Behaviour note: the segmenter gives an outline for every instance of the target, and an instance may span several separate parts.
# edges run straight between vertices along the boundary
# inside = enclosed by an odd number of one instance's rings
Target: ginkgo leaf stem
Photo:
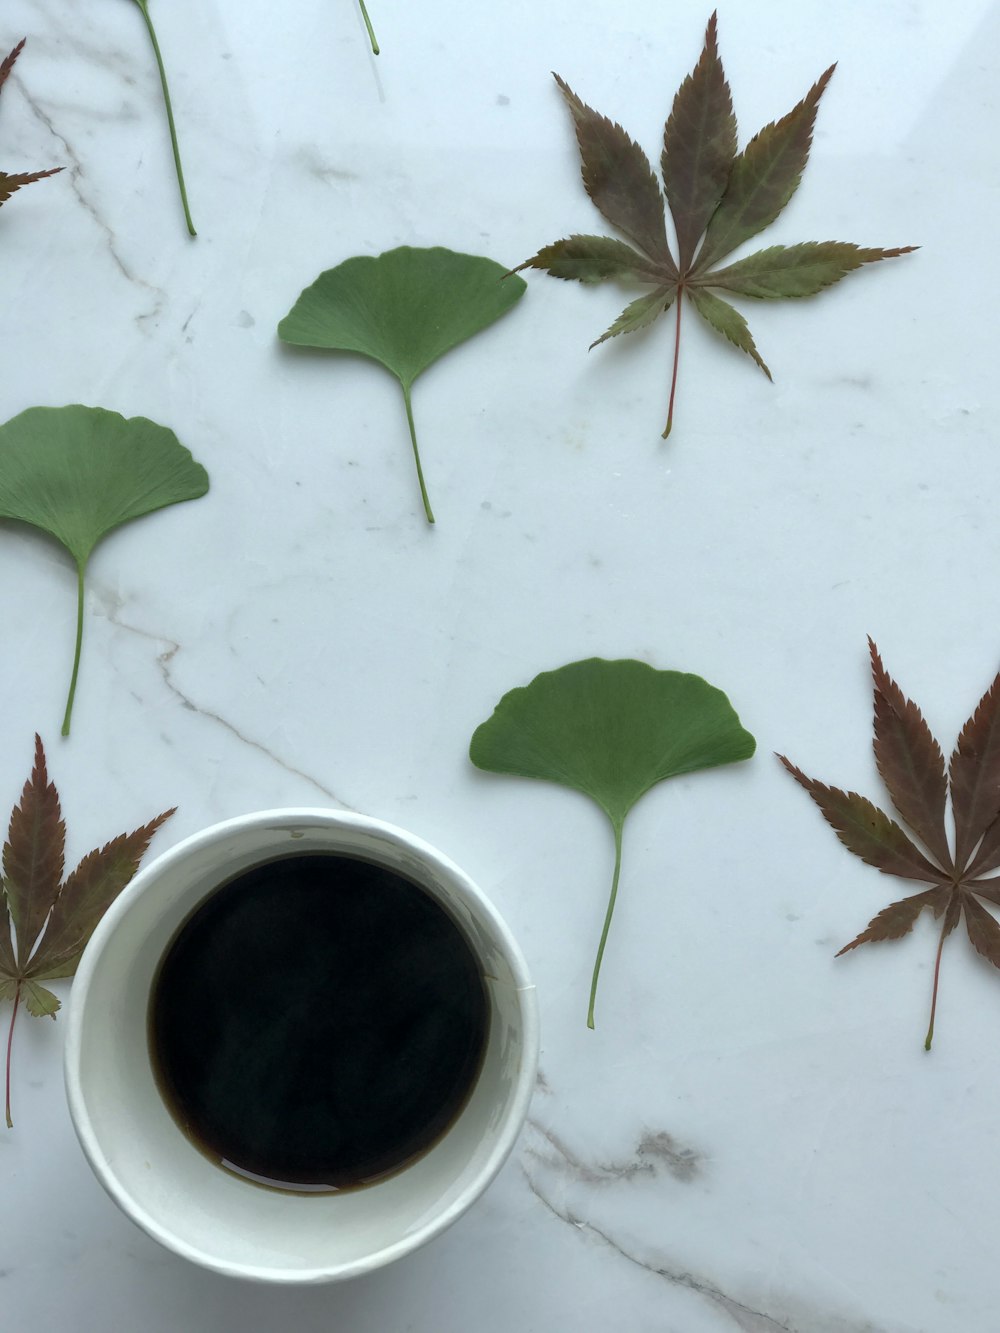
[[[932,997],[929,1025],[925,1040],[925,1050],[930,1051],[933,1039],[942,954],[944,942],[949,932],[948,916],[946,912],[943,923],[936,956],[934,971]]]
[[[601,966],[617,896],[621,865],[622,845],[622,824],[617,821],[614,825],[615,849],[615,861],[611,891],[605,919],[593,972],[588,1013],[587,1025],[592,1031],[595,1026],[594,1014],[597,988]]]
[[[134,0],[142,14],[149,33],[159,73],[166,112],[179,190],[188,232],[193,237],[197,235],[189,208],[174,118],[166,73],[154,26],[149,13],[147,0]]]
[[[677,292],[676,307],[675,340],[667,422],[662,436],[665,440],[671,433],[676,390],[678,379],[679,357],[681,329],[681,316],[683,300],[683,289]]]
[[[10,1023],[8,1033],[6,1060],[6,1124],[8,1128],[13,1128],[11,1109],[11,1056],[13,1032],[21,996],[21,983],[19,980],[16,986]]]
[[[435,519],[430,504],[422,470],[414,422],[409,385],[403,384],[402,387],[407,419],[412,445],[418,480],[426,516],[428,523],[435,524]]]
[[[367,30],[371,44],[373,54],[378,55],[380,51],[369,16],[365,2],[365,0],[359,0],[360,8]]]
[[[74,657],[73,665],[65,712],[61,732],[64,737],[70,734],[71,717],[81,657],[84,616],[84,586],[85,564],[78,564],[77,572],[78,576],[77,621]]]

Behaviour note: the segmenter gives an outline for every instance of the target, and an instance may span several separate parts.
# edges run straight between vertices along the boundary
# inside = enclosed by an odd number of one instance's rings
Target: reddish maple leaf
[[[13,1001],[6,1054],[6,1121],[11,1128],[10,1093],[11,1045],[15,1021],[21,1001],[32,1015],[54,1017],[61,1004],[52,992],[40,985],[40,981],[68,977],[75,973],[82,951],[107,908],[132,878],[155,831],[174,811],[170,809],[131,834],[120,835],[87,855],[63,883],[65,829],[56,788],[49,782],[42,743],[36,734],[34,767],[11,817],[7,839],[3,847],[0,886],[0,998]]]
[[[585,189],[604,218],[632,243],[605,236],[575,234],[548,245],[518,267],[540,269],[557,278],[592,283],[613,279],[649,285],[652,290],[634,299],[592,347],[618,335],[646,328],[673,306],[675,314],[675,345],[665,438],[671,431],[677,382],[682,310],[685,300],[712,329],[752,358],[770,380],[772,374],[758,351],[745,318],[717,292],[758,299],[793,299],[813,296],[865,265],[909,253],[914,247],[874,248],[834,240],[772,246],[722,266],[737,248],[772,224],[796,191],[808,159],[817,107],[835,67],[830,65],[791,112],[760,130],[739,153],[737,149],[737,126],[730,90],[718,52],[716,14],[708,22],[702,58],[677,91],[665,128],[660,162],[663,192],[643,151],[621,126],[587,106],[560,76],[554,76],[574,120]],[[671,250],[665,224],[664,195],[676,236],[677,258]]]
[[[53,175],[63,170],[62,166],[35,172],[12,174],[0,171],[0,205],[6,202],[16,190],[27,184]],[[26,39],[22,39],[0,64],[0,88],[1,90],[25,44]]]
[[[972,946],[991,963],[1000,969],[1000,924],[982,904],[1000,905],[1000,877],[980,878],[1000,868],[1000,674],[996,677],[962,731],[946,772],[943,753],[918,709],[885,671],[874,643],[869,639],[874,688],[874,749],[876,764],[896,810],[922,845],[923,851],[899,824],[865,798],[809,779],[783,755],[777,757],[812,797],[844,846],[885,874],[916,881],[925,888],[884,908],[837,956],[865,943],[897,939],[908,933],[925,907],[942,923],[934,971],[930,1019],[924,1047],[929,1050],[933,1039],[943,941],[963,919]],[[946,829],[946,806],[949,790],[955,834],[953,853]]]

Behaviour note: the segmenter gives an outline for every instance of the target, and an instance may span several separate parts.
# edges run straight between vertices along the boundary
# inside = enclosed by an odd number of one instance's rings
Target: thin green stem
[[[597,986],[602,962],[616,900],[620,875],[622,848],[622,823],[614,823],[615,861],[612,886],[592,978],[587,1024],[588,1028],[594,1029],[595,1025],[594,1016]]]
[[[662,438],[666,439],[671,433],[678,374],[681,327],[681,315],[683,300],[683,287],[677,291],[676,304],[675,342],[671,383],[668,410],[668,417]]]
[[[365,0],[359,0],[360,8],[367,30],[371,44],[373,54],[378,55],[380,51],[369,16],[365,2]]]
[[[939,983],[939,978],[942,955],[943,945],[948,932],[948,914],[946,911],[937,951],[934,971],[932,997],[929,1025],[925,1040],[925,1050],[930,1051],[933,1039]]]
[[[6,1124],[8,1128],[13,1128],[11,1109],[11,1056],[13,1032],[21,996],[21,982],[18,981],[15,992],[12,1014],[9,1027],[6,1057]]]
[[[68,695],[61,733],[64,737],[70,735],[70,724],[81,656],[83,632],[84,608],[84,583],[85,565],[78,564],[77,624],[74,659]]]
[[[166,72],[155,30],[149,14],[147,0],[134,0],[142,14],[150,36],[159,72],[169,129],[178,184],[188,232],[193,237],[197,235],[192,219],[188,202]]]
[[[418,479],[427,521],[432,525],[436,522],[431,508],[422,470],[417,441],[410,394],[410,387],[402,383],[402,389]]]

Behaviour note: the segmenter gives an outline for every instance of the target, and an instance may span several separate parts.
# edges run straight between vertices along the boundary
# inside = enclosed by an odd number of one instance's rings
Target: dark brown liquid
[[[399,1170],[434,1144],[459,1114],[478,1076],[488,1033],[489,1010],[480,968],[459,926],[422,888],[387,869],[362,860],[334,855],[304,855],[275,860],[255,867],[221,888],[185,922],[164,956],[152,992],[149,1013],[150,1056],[162,1096],[181,1126],[203,1152],[221,1165],[260,1183],[303,1192],[357,1187]]]

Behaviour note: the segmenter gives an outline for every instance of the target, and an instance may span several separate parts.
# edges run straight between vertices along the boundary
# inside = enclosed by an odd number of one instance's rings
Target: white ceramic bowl
[[[510,1152],[527,1113],[536,1075],[538,1036],[537,1002],[520,949],[492,905],[461,870],[425,842],[399,829],[370,818],[307,808],[259,812],[216,825],[182,842],[141,869],[103,918],[84,954],[72,987],[66,1042],[66,1082],[71,1116],[84,1152],[103,1187],[130,1218],[163,1245],[194,1262],[224,1274],[270,1282],[311,1283],[363,1274],[413,1251],[457,1219],[487,1187]],[[449,910],[481,961],[490,1005],[490,1031],[481,1073],[461,1116],[427,1154],[397,1174],[369,1187],[337,1194],[295,1195],[261,1188],[215,1166],[185,1136],[160,1098],[151,1066],[147,1038],[147,1006],[158,964],[181,923],[222,883],[264,859],[305,852],[339,852],[375,861],[418,883]]]

